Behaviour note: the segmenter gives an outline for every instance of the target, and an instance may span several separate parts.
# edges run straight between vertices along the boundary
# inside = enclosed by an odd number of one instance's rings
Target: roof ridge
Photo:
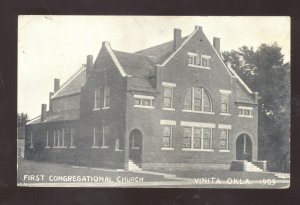
[[[146,55],[135,53],[126,52],[113,49],[111,50],[115,51],[125,53],[136,55],[147,57],[156,58],[155,56]]]
[[[74,78],[78,76],[81,72],[85,70],[85,66],[82,65],[80,69],[76,71],[73,75],[64,82],[59,89],[60,90],[58,90],[52,95],[51,99],[53,98],[65,88],[68,84],[74,80]]]

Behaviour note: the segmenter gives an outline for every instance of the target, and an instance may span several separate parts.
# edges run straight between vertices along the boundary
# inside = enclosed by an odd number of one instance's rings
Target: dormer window
[[[210,58],[212,57],[205,55],[204,55],[199,52],[194,53],[188,52],[188,65],[192,67],[197,67],[201,68],[210,69],[209,64]]]

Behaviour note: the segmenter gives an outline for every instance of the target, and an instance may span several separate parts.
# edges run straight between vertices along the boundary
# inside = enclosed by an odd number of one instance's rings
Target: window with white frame
[[[76,148],[74,145],[74,129],[71,128],[69,132],[70,132],[70,148]]]
[[[153,101],[154,97],[152,96],[136,95],[134,95],[134,107],[149,108],[153,108]]]
[[[53,131],[54,137],[54,144],[53,142],[54,146],[52,147],[57,148],[62,148],[66,147],[64,145],[64,129],[60,130],[55,130]]]
[[[98,144],[99,146],[100,131],[99,127],[94,127],[93,130],[93,143],[92,148],[99,148],[99,147]]]
[[[211,57],[206,55],[204,55],[199,52],[194,53],[188,52],[188,64],[189,66],[206,68],[210,68],[209,62]]]
[[[171,87],[164,87],[164,91],[163,106],[165,108],[172,108],[173,94],[173,88]]]
[[[46,147],[44,148],[49,148],[49,133],[50,132],[46,131]]]
[[[100,109],[100,103],[101,105],[100,98],[101,98],[100,95],[101,90],[100,87],[96,87],[98,88],[95,88],[94,93],[94,109]]]
[[[221,129],[220,132],[220,150],[229,150],[228,141],[229,143],[229,130],[227,129]]]
[[[102,141],[101,139],[102,143],[101,141],[102,145],[101,148],[108,148],[108,141],[109,131],[109,127],[107,126],[103,126],[102,131]]]
[[[252,118],[253,117],[253,113],[252,110],[253,112],[253,107],[238,106],[239,113],[238,116],[241,117],[248,117]]]
[[[184,138],[183,147],[187,149],[191,149],[210,150],[212,149],[212,128],[198,127],[184,127]]]
[[[223,93],[222,95],[221,93],[221,113],[224,113],[228,114],[229,110],[228,112],[229,98],[229,94],[227,94]]]
[[[189,111],[187,110],[195,111],[208,112],[212,112],[212,104],[211,99],[207,92],[204,88],[200,87],[193,87],[189,89],[188,90],[185,95],[184,104],[184,111]]]
[[[163,147],[169,148],[172,147],[172,126],[170,125],[164,125],[163,128]]]
[[[30,136],[30,147],[28,148],[34,148],[33,141],[33,133],[31,131]]]
[[[109,108],[110,106],[110,87],[106,86],[105,85],[104,94],[104,108]]]

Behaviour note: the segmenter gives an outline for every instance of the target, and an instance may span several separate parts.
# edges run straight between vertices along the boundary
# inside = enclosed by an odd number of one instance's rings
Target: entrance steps
[[[131,160],[129,160],[128,165],[128,170],[133,171],[141,171],[142,169],[135,163]]]
[[[263,172],[263,170],[255,165],[251,162],[247,162],[247,160],[245,166],[245,171],[252,172]]]

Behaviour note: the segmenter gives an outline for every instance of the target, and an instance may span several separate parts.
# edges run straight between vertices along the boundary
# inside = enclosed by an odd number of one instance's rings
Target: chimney
[[[42,104],[41,109],[41,122],[44,122],[46,118],[46,114],[47,106],[46,104]]]
[[[54,93],[52,92],[50,92],[49,95],[49,110],[51,113],[52,109],[52,104],[51,97],[52,97]]]
[[[54,92],[58,91],[60,87],[60,80],[58,79],[54,79]]]
[[[181,37],[181,30],[176,28],[174,30],[174,51],[178,49],[180,45]]]
[[[213,46],[216,50],[221,57],[220,46],[220,38],[214,37],[213,40]]]
[[[87,57],[86,64],[86,78],[88,78],[90,72],[93,66],[93,56],[92,55],[88,55]]]

